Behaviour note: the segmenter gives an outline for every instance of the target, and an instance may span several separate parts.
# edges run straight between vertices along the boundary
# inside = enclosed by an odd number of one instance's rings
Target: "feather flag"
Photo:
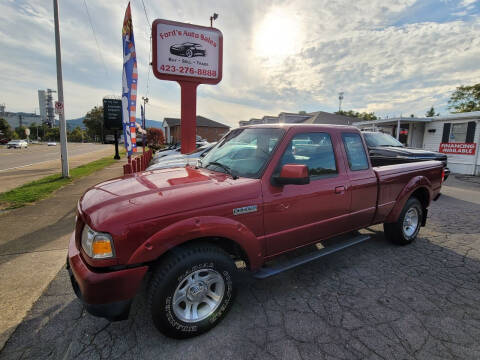
[[[136,56],[132,21],[130,3],[128,3],[124,19],[122,31],[123,53],[122,95],[122,113],[124,137],[125,141],[124,141],[128,156],[137,151],[136,140],[136,107],[137,85],[138,77]]]

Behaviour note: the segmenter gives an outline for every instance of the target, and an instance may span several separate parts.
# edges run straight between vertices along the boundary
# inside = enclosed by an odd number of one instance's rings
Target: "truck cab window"
[[[347,156],[348,161],[350,169],[354,171],[361,170],[365,170],[369,168],[367,157],[363,143],[361,138],[359,134],[353,133],[343,133],[342,137]]]
[[[300,164],[308,167],[311,180],[327,177],[337,174],[335,157],[330,135],[326,133],[306,133],[295,135],[288,145],[284,153],[276,170],[276,174],[280,172],[282,166],[286,164]]]

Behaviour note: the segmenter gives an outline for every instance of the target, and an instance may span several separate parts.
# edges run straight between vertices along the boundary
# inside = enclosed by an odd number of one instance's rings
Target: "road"
[[[60,145],[58,142],[57,146],[35,145],[36,144],[31,145],[26,149],[8,149],[5,147],[0,148],[0,172],[16,169],[27,166],[31,166],[36,164],[53,160],[58,160],[60,157]],[[112,147],[109,145],[87,143],[83,144],[77,143],[69,143],[68,146],[69,156],[81,155],[105,149],[105,146]]]
[[[461,188],[474,201],[468,201],[453,197],[459,186],[444,186],[452,195],[443,196],[431,206],[427,226],[421,230],[419,238],[410,246],[396,246],[386,241],[379,225],[366,230],[373,236],[371,240],[271,278],[260,281],[254,279],[247,273],[241,273],[238,297],[231,311],[219,326],[199,337],[182,341],[166,338],[157,332],[150,319],[144,291],[136,297],[129,320],[113,323],[88,315],[73,293],[66,271],[61,270],[14,333],[0,354],[1,359],[44,359],[51,358],[74,359],[308,359],[480,359],[480,223],[479,184]]]
[[[0,149],[0,192],[4,192],[28,182],[53,174],[61,172],[60,151],[60,145],[47,147],[49,146],[43,145],[31,145],[26,149],[7,149],[3,145]],[[71,168],[96,160],[103,157],[114,155],[114,145],[109,145],[85,143],[86,144],[74,143],[68,143],[69,159],[69,164]]]

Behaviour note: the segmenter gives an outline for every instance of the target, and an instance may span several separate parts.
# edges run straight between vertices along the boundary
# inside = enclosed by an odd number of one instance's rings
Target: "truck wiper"
[[[226,171],[229,175],[231,175],[234,180],[238,179],[238,176],[233,174],[232,170],[228,166],[216,161],[211,161],[213,162],[209,162],[205,167],[206,168],[210,165],[214,165],[220,167]]]

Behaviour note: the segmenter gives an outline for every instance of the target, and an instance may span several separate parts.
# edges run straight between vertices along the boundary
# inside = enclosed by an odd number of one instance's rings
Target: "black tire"
[[[423,207],[418,199],[412,196],[406,203],[396,223],[384,223],[384,233],[386,238],[396,244],[401,245],[406,245],[412,243],[416,238],[420,229],[423,220],[424,212]],[[406,232],[404,225],[405,218],[409,211],[415,211],[418,215],[417,223],[414,229]]]
[[[230,309],[233,303],[236,290],[235,285],[236,267],[230,256],[221,249],[208,244],[197,244],[188,246],[175,248],[158,266],[151,280],[148,297],[148,301],[153,321],[158,330],[167,336],[174,338],[187,338],[196,336],[209,330],[217,325]],[[184,312],[187,313],[187,294],[195,292],[193,296],[201,296],[211,289],[208,280],[200,286],[204,293],[200,293],[199,286],[190,285],[189,279],[197,274],[203,277],[202,273],[213,273],[218,280],[223,279],[223,296],[217,301],[217,305],[213,312],[203,319],[199,317],[198,321],[186,321],[177,315],[183,303],[185,307]],[[185,301],[181,302],[176,306],[174,302],[174,296],[183,290]],[[207,303],[202,303],[196,307],[199,314]],[[212,311],[210,306],[204,313]],[[190,315],[191,304],[188,312]]]
[[[189,49],[187,49],[186,52],[186,56],[190,58],[193,57],[194,53],[193,55],[193,50]]]

